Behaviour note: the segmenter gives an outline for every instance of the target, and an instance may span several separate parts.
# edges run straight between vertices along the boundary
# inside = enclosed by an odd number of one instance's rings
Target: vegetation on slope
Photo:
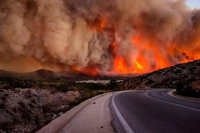
[[[117,86],[122,89],[122,88],[125,89],[127,88],[132,89],[144,89],[145,87],[160,88],[169,88],[176,89],[177,87],[177,94],[188,96],[197,97],[199,97],[200,85],[200,60],[197,60],[195,61],[183,64],[178,64],[178,65],[159,70],[156,71],[151,73],[146,74],[136,77],[126,80],[123,82],[118,84]]]
[[[191,84],[186,83],[188,82],[183,81],[179,81],[178,83],[177,81],[176,91],[174,93],[179,95],[191,97],[198,98],[200,98],[200,84],[199,84],[200,82],[195,82]]]

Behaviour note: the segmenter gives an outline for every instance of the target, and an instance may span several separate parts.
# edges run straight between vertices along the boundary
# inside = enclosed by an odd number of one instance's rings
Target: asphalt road
[[[171,90],[162,89],[157,90],[145,91],[133,91],[121,93],[114,96],[111,101],[111,109],[114,115],[114,126],[118,132],[122,132],[123,133],[127,132],[132,133],[200,133],[200,101],[194,101],[175,97],[167,94]]]

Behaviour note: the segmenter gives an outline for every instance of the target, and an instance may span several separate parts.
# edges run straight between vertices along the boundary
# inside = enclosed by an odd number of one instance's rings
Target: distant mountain
[[[59,74],[55,74],[57,73],[49,70],[39,69],[41,70],[33,71],[35,72],[22,73],[12,72],[8,71],[0,70],[0,76],[7,76],[23,79],[38,80],[42,79],[49,80],[54,79],[58,77],[59,77],[60,74],[58,73]]]
[[[102,76],[102,75],[95,76],[91,76],[78,71],[64,72],[54,72],[50,70],[41,69],[33,72],[23,73],[12,72],[8,71],[0,70],[0,76],[8,76],[22,79],[39,80],[74,80],[87,80],[92,79],[94,80],[99,79],[104,80],[108,80],[117,79],[115,80],[121,79],[119,80],[127,79],[136,75],[106,75]]]
[[[120,87],[130,89],[130,88],[134,89],[135,88],[143,88],[146,86],[157,88],[175,88],[177,84],[177,82],[184,82],[188,84],[191,84],[195,86],[195,88],[200,89],[200,60],[197,60],[192,62],[181,64],[180,64],[170,67],[164,69],[158,70],[154,72],[146,74],[140,76],[125,80],[124,82],[119,84]]]
[[[11,72],[11,71],[0,70],[0,76],[9,76],[18,78],[22,79],[39,80],[87,80],[91,79],[95,80],[97,79],[106,80],[110,80],[114,79],[119,80],[119,79],[121,80],[128,79],[128,78],[137,76],[139,76],[135,74],[117,75],[103,75],[91,76],[86,74],[82,72],[77,71],[63,72],[54,72],[50,70],[40,69],[32,72],[24,73]]]

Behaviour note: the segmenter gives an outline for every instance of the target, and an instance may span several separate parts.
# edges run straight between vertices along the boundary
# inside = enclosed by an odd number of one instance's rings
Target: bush
[[[116,86],[116,80],[111,80],[109,84],[108,83],[108,88],[112,90],[115,90]]]
[[[38,126],[40,126],[41,122],[40,117],[38,114],[36,117],[35,115],[35,124]]]
[[[199,92],[192,87],[192,85],[183,81],[179,81],[178,83],[177,81],[176,88],[176,92],[175,93],[180,95],[192,97],[200,98],[200,92]]]
[[[74,107],[80,104],[83,100],[78,98],[75,99],[77,100],[71,101],[70,101],[69,105],[72,107]]]

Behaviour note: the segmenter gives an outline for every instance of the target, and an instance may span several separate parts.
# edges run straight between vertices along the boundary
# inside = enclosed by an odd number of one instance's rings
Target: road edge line
[[[187,109],[195,111],[200,112],[200,110],[196,108],[190,107],[183,105],[171,102],[164,100],[153,97],[147,94],[150,92],[146,92],[145,95],[150,98],[155,100],[167,103],[178,107],[187,108]]]
[[[123,116],[121,114],[116,106],[115,102],[114,101],[115,96],[119,94],[117,94],[113,96],[111,100],[113,102],[111,102],[113,106],[113,108],[115,112],[115,113],[119,120],[121,124],[126,132],[127,133],[134,133],[134,131],[133,131],[125,120]]]
[[[182,99],[190,100],[191,101],[195,101],[199,102],[200,100],[200,98],[196,98],[192,97],[184,96],[177,94],[174,93],[175,89],[170,91],[167,93],[167,94],[174,97]]]

